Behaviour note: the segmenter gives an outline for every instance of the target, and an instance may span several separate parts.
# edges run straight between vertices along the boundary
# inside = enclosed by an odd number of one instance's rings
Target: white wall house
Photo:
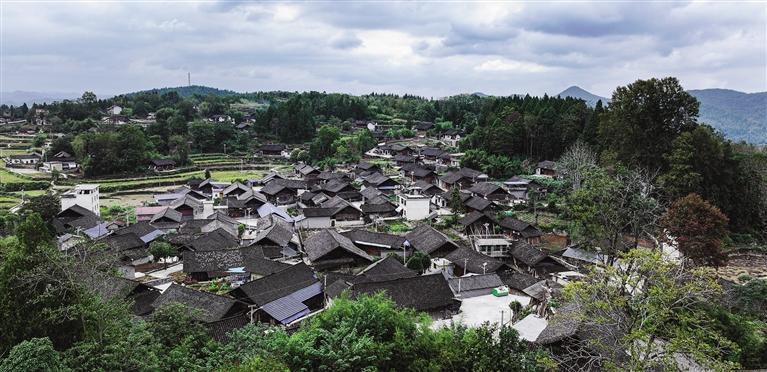
[[[404,191],[400,194],[398,196],[399,203],[404,212],[405,219],[409,221],[414,221],[426,219],[430,215],[431,211],[430,212],[431,196],[422,194],[420,187],[413,187]]]
[[[99,190],[99,184],[80,184],[75,186],[75,188],[61,195],[61,209],[64,210],[78,204],[79,206],[89,210],[97,215],[100,215]]]

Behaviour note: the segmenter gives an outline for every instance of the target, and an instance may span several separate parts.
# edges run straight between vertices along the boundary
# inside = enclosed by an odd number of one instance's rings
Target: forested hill
[[[700,103],[699,116],[699,121],[708,124],[721,131],[730,139],[737,142],[741,140],[757,144],[767,144],[767,92],[749,93],[725,89],[688,90],[691,95],[697,98]],[[609,103],[610,99],[593,94],[577,86],[571,86],[557,96],[583,99],[592,108],[599,99],[604,103]]]
[[[192,97],[195,95],[206,96],[210,95],[222,97],[235,95],[239,93],[233,91],[204,86],[194,85],[189,86],[175,87],[170,87],[155,89],[153,89],[125,94],[129,96],[146,93],[157,93],[161,95],[172,92],[176,92],[180,96],[185,98]]]
[[[724,89],[704,89],[687,91],[700,101],[700,114],[699,121],[707,123],[724,132],[726,136],[735,141],[745,140],[756,144],[767,144],[767,92],[747,93]]]

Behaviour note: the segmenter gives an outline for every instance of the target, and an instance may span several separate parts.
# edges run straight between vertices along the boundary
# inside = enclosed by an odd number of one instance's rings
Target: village
[[[115,256],[120,277],[107,279],[113,287],[100,285],[106,296],[119,295],[135,302],[135,315],[146,316],[165,303],[178,302],[199,311],[214,336],[224,337],[229,331],[256,321],[291,328],[327,307],[336,297],[385,292],[401,307],[427,312],[442,326],[454,322],[477,326],[485,322],[516,327],[524,339],[533,343],[545,331],[551,315],[557,311],[550,301],[562,285],[583,275],[580,270],[600,259],[566,243],[566,236],[541,230],[505,211],[523,210],[528,201],[547,192],[541,179],[556,179],[556,163],[549,161],[540,162],[530,178],[514,177],[499,183],[480,171],[459,167],[461,154],[444,150],[454,148],[462,133],[451,131],[437,139],[426,137],[432,123],[418,124],[419,136],[412,140],[383,142],[368,152],[361,162],[327,172],[299,162],[290,170],[267,172],[263,177],[242,182],[223,182],[212,178],[195,180],[152,194],[152,200],[135,208],[135,218],[102,219],[99,184],[80,183],[61,195],[61,210],[54,220],[60,249],[65,252],[81,252],[83,246],[103,245],[105,249],[97,254]],[[272,159],[289,158],[290,148],[281,144],[267,144],[260,147],[258,156]],[[152,256],[154,242],[166,242],[174,248],[162,258]],[[151,167],[168,171],[175,165],[171,162],[152,161]],[[556,249],[540,248],[548,240]],[[9,157],[11,163],[25,156]]]

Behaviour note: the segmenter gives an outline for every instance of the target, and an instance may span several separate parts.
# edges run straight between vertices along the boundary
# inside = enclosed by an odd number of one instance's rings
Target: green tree
[[[430,267],[431,263],[431,258],[427,255],[419,251],[415,251],[408,259],[405,266],[421,274],[425,272]]]
[[[56,195],[50,194],[44,194],[37,196],[31,197],[22,209],[22,214],[31,214],[36,213],[45,221],[49,222],[58,214],[61,208],[60,198]]]
[[[738,364],[727,359],[730,354],[738,352],[738,346],[709,326],[710,320],[703,307],[722,292],[716,280],[716,273],[708,268],[689,269],[663,258],[662,252],[643,249],[635,249],[621,255],[621,265],[608,265],[594,268],[583,280],[567,284],[564,292],[566,301],[578,305],[576,312],[569,317],[581,324],[581,329],[590,330],[593,335],[572,346],[569,353],[559,356],[560,363],[570,363],[586,354],[603,369],[639,371],[670,368],[676,370],[675,355],[687,356],[706,368],[721,370],[737,368]]]
[[[453,187],[451,194],[450,201],[448,206],[453,212],[455,214],[464,213],[464,204],[461,195],[459,187]]]
[[[310,158],[318,160],[321,160],[335,155],[335,149],[333,145],[340,137],[340,132],[338,128],[329,125],[325,125],[318,130],[316,138],[311,143],[309,151]]]
[[[661,79],[638,80],[624,87],[618,87],[614,92],[604,120],[600,122],[599,134],[602,142],[608,149],[616,154],[618,160],[628,165],[639,166],[649,170],[668,169],[664,157],[671,149],[674,140],[679,134],[695,129],[699,105],[696,99],[684,90],[676,78],[669,77]]]
[[[152,255],[156,261],[163,260],[165,269],[167,267],[167,259],[176,256],[178,253],[174,247],[168,243],[163,241],[156,240],[149,244],[149,250]]]
[[[13,372],[17,371],[44,372],[52,371],[53,372],[66,371],[67,369],[61,360],[59,353],[54,349],[51,341],[47,338],[33,338],[22,342],[11,349],[10,353],[0,364],[0,372]]]

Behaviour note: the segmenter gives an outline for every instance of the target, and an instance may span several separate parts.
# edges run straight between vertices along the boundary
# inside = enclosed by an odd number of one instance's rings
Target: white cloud
[[[505,59],[492,59],[481,63],[474,68],[478,71],[495,72],[541,72],[549,69],[545,66],[534,63]]]

